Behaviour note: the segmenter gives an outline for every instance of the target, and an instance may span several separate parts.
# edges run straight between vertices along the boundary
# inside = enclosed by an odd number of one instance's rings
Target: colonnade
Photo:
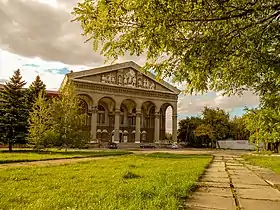
[[[98,115],[99,111],[98,107],[100,106],[100,99],[95,105],[94,103],[91,110],[89,110],[91,114],[91,123],[90,123],[92,139],[93,141],[97,141],[97,131],[99,127],[106,126],[109,135],[113,135],[113,139],[116,143],[120,142],[120,134],[122,128],[125,127],[133,128],[133,135],[135,135],[134,143],[141,143],[141,133],[147,133],[148,140],[146,141],[151,142],[158,143],[164,139],[165,135],[159,133],[165,131],[165,122],[166,118],[165,114],[167,107],[172,106],[172,141],[177,143],[177,107],[173,105],[167,103],[163,103],[155,105],[155,103],[149,102],[152,105],[146,106],[150,109],[142,107],[145,102],[141,102],[139,106],[135,103],[130,106],[134,108],[132,114],[132,108],[129,113],[135,121],[135,124],[131,125],[128,124],[128,118],[127,120],[128,113],[124,114],[124,124],[120,124],[121,108],[122,103],[117,103],[112,99],[113,108],[110,104],[107,105],[112,110],[107,110],[106,113],[107,115],[110,111],[110,114],[114,116],[113,124],[108,123],[108,116],[104,116],[107,120],[105,125],[98,123]],[[144,123],[143,120],[145,120],[147,116],[148,113],[148,122]],[[108,99],[106,103],[110,103]],[[153,112],[151,111],[151,107],[153,108]],[[153,117],[150,117],[151,113]],[[148,132],[154,132],[152,134]]]

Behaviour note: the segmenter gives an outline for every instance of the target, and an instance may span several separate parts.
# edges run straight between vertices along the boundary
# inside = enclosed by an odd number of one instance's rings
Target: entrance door
[[[129,136],[125,135],[123,137],[125,143],[127,143],[128,139],[128,137]]]
[[[123,137],[122,139],[123,136],[121,132],[119,135],[119,142],[123,142]]]

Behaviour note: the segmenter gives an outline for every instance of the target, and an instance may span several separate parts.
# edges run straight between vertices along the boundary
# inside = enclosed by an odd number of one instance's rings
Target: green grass
[[[59,159],[72,158],[91,157],[112,156],[118,155],[131,154],[131,152],[118,150],[95,150],[97,151],[91,150],[71,150],[66,152],[63,150],[64,151],[54,150],[44,151],[38,152],[30,150],[16,150],[11,153],[8,152],[3,150],[0,150],[0,164],[6,163],[21,162],[37,161],[44,160],[50,160]]]
[[[263,167],[269,168],[274,171],[278,173],[280,173],[280,157],[272,156],[263,156],[247,155],[243,155],[242,157],[251,164],[256,165]]]
[[[154,152],[156,153],[151,153],[144,155],[147,157],[165,158],[181,159],[188,158],[202,158],[209,157],[209,155],[205,154],[198,155],[194,154],[187,155],[181,154],[166,153],[160,152]]]
[[[117,209],[130,210],[147,209],[172,210],[179,209],[183,201],[189,194],[198,179],[211,160],[212,156],[188,156],[188,158],[180,158],[176,155],[167,157],[163,155],[160,157],[130,155],[109,159],[102,159],[66,165],[44,167],[40,166],[4,169],[0,169],[0,208],[5,209],[23,209],[27,210],[32,209],[82,209],[113,210]]]

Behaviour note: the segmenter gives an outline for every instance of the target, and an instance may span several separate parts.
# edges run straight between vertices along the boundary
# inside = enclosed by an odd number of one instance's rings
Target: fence
[[[217,148],[227,149],[246,150],[254,150],[256,149],[256,145],[252,143],[251,143],[247,140],[223,140],[218,142]],[[263,147],[262,143],[259,147]]]

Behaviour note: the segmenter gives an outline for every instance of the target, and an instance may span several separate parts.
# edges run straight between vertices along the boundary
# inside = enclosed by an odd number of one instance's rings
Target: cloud
[[[16,69],[20,69],[24,80],[27,82],[27,86],[32,83],[37,75],[39,75],[48,88],[46,89],[58,89],[63,79],[65,74],[69,72],[70,68],[76,71],[87,69],[89,68],[86,66],[75,66],[69,65],[59,62],[47,62],[39,58],[28,58],[0,50],[0,83],[8,80]]]
[[[7,79],[1,78],[0,79],[0,84],[2,84],[8,81]]]
[[[92,47],[90,43],[84,43],[85,38],[81,36],[82,31],[80,25],[69,21],[74,18],[70,15],[70,11],[61,6],[53,7],[34,0],[27,0],[29,1],[20,0],[6,1],[0,0],[0,48],[26,57],[39,57],[44,60],[49,61],[59,61],[67,64],[78,65],[88,65],[99,66],[104,63],[104,58],[97,52],[93,52]],[[65,7],[69,8],[73,5],[67,1],[58,1],[58,5],[65,5]],[[75,1],[71,1],[70,2],[75,3]]]
[[[44,0],[18,0],[6,1],[0,0],[0,49],[2,49],[26,57],[39,57],[46,61],[57,61],[71,65],[85,65],[93,67],[104,65],[105,58],[99,54],[101,52],[95,52],[94,53],[91,42],[85,43],[86,38],[82,36],[82,30],[78,22],[69,22],[74,18],[71,14],[73,8],[80,0],[54,0],[50,1]],[[132,59],[141,65],[145,62],[143,57],[129,56],[127,55],[116,61],[119,62]]]
[[[253,107],[258,105],[259,103],[259,97],[255,95],[251,92],[245,91],[242,96],[238,96],[236,95],[228,97],[226,96],[222,96],[222,94],[218,92],[210,92],[206,94],[202,95],[193,96],[187,95],[186,96],[182,95],[179,97],[178,104],[178,112],[181,116],[194,115],[201,113],[201,112],[205,106],[216,108],[218,107],[225,110],[225,111],[230,112],[234,111],[234,109],[238,108],[242,108],[246,106],[249,107]]]

